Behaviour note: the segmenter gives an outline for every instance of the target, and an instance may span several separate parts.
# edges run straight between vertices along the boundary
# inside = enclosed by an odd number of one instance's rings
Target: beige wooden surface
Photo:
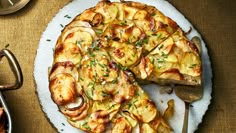
[[[212,100],[209,109],[203,119],[203,123],[199,125],[198,133],[221,133],[236,132],[236,67],[236,2],[228,0],[178,0],[169,0],[178,10],[184,14],[202,35],[207,45],[211,59],[214,77],[213,80],[213,89]],[[24,85],[18,90],[4,92],[12,115],[14,132],[17,133],[52,133],[57,132],[48,121],[41,109],[34,85],[33,72],[33,68],[34,60],[40,37],[47,25],[59,10],[71,0],[31,0],[29,4],[24,8],[18,12],[7,16],[0,16],[0,49],[5,47],[5,45],[9,44],[9,48],[16,56],[22,68],[24,79]],[[11,82],[13,77],[10,71],[7,67],[6,63],[0,65],[0,83]]]

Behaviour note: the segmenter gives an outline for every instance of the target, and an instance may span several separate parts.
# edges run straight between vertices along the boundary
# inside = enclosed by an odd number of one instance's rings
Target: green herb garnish
[[[10,45],[10,44],[8,44],[4,46],[6,47],[4,48],[8,48]]]
[[[99,35],[103,33],[104,32],[100,29],[96,29],[95,32],[95,33]]]

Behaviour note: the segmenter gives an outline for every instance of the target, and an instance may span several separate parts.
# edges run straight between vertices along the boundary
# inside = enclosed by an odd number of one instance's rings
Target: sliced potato
[[[63,42],[67,41],[66,40],[66,39],[70,39],[73,40],[73,41],[67,40],[69,42],[75,43],[77,42],[74,42],[75,39],[71,39],[71,38],[76,37],[78,37],[78,41],[82,41],[83,40],[85,42],[91,42],[91,39],[90,38],[95,39],[96,39],[96,35],[93,29],[89,27],[85,27],[79,26],[80,27],[75,27],[68,29],[67,29],[62,33],[61,37],[61,41]],[[74,36],[74,34],[75,32],[87,32],[87,34],[84,33],[87,36],[85,37],[81,36]],[[89,38],[89,39],[86,40],[86,37],[90,37]],[[80,33],[82,34],[84,34],[82,33]]]
[[[96,14],[97,13],[93,11],[95,10],[88,9],[86,10],[79,15],[79,18],[76,18],[82,21],[85,21],[90,22],[94,19],[93,18]]]
[[[123,117],[120,117],[114,120],[116,121],[113,123],[115,123],[113,128],[112,129],[112,133],[130,133],[132,128],[129,122]]]
[[[121,71],[118,78],[120,80],[114,84],[117,84],[114,87],[116,88],[112,89],[106,88],[108,92],[109,90],[110,92],[113,96],[113,100],[117,103],[122,103],[127,100],[130,100],[134,95],[137,88],[137,86],[132,83],[131,84],[129,80],[128,82],[128,75],[127,75],[122,71]]]
[[[49,80],[50,80],[56,76],[57,74],[66,73],[72,75],[77,82],[78,78],[78,72],[76,67],[72,62],[68,61],[66,62],[59,62],[55,63],[51,69],[49,76]]]
[[[112,46],[111,44],[112,48],[110,55],[111,53],[112,58],[114,58],[116,62],[120,63],[122,66],[129,67],[135,64],[139,59],[142,52],[142,49],[140,48],[137,49],[134,45],[129,44],[125,43],[121,43],[113,41]]]
[[[156,132],[149,124],[145,123],[141,126],[141,133],[156,133]]]
[[[180,71],[181,73],[193,76],[197,76],[201,75],[201,64],[199,56],[196,55],[196,54],[189,52],[190,53],[185,53],[185,54],[182,60],[181,59],[180,68],[181,68]]]
[[[106,125],[109,121],[109,113],[108,115],[107,111],[100,110],[102,111],[97,111],[92,113],[89,118],[88,121],[87,126],[90,127],[90,132],[99,133],[103,132],[106,128]]]
[[[132,72],[136,75],[136,78],[143,79],[147,79],[145,78],[149,77],[152,72],[154,68],[154,66],[150,60],[149,58],[145,57],[143,57],[138,65],[132,68],[131,67]]]
[[[148,98],[146,92],[145,94],[141,88],[138,88],[137,92],[136,90],[136,95],[129,101],[125,103],[124,108],[123,106],[122,110],[127,111],[132,115],[136,115],[135,116],[139,121],[147,123],[153,120],[154,118],[159,116],[159,113],[156,108],[154,103],[150,100]]]
[[[151,51],[159,45],[160,46],[163,41],[169,36],[169,33],[167,31],[163,30],[159,30],[156,32],[154,32],[149,35],[150,37],[148,39],[148,43],[147,43],[144,45],[143,46],[144,50],[148,52],[149,52]]]
[[[134,20],[134,22],[136,25],[138,27],[143,30],[146,34],[152,34],[152,30],[150,26],[150,21],[146,20],[147,19],[143,19],[141,20]]]
[[[183,75],[181,75],[178,69],[171,69],[167,71],[166,71],[159,75],[159,78],[173,80],[183,80]]]
[[[116,18],[118,13],[118,9],[116,5],[114,4],[112,4],[108,2],[107,3],[105,2],[99,2],[96,6],[95,12],[97,12],[101,14],[102,14],[104,19],[103,18],[103,23],[107,23],[111,22]]]
[[[95,111],[103,110],[107,111],[109,114],[109,120],[111,120],[114,116],[115,115],[116,115],[119,110],[119,109],[121,105],[116,103],[113,101],[111,100],[113,99],[106,99],[108,100],[100,101],[95,101],[93,104],[92,108],[92,112],[97,112]]]
[[[152,72],[152,75],[156,75],[157,76],[163,72],[164,72],[170,69],[174,64],[171,62],[167,62],[166,59],[168,57],[164,56],[165,57],[158,55],[150,55],[146,56],[148,57],[150,61],[154,64],[154,68]]]
[[[168,124],[161,118],[157,118],[155,119],[150,123],[151,127],[153,127],[154,130],[161,133],[170,133],[172,130]]]
[[[75,82],[76,82],[72,75],[65,73],[61,73],[63,74],[58,74],[51,79],[49,84],[49,88],[51,93],[52,100],[58,105],[64,105],[74,101],[76,99]]]
[[[87,107],[88,106],[90,105],[87,105],[87,103],[83,104],[79,109],[73,110],[69,110],[67,109],[63,106],[59,106],[60,111],[65,115],[67,115],[69,117],[75,117],[82,113]]]
[[[71,62],[77,66],[80,65],[80,61],[82,60],[82,55],[80,54],[82,54],[80,49],[76,44],[72,43],[63,43],[59,45],[58,44],[55,50],[54,57],[54,62],[66,62],[70,61]]]
[[[148,13],[146,10],[139,10],[134,14],[133,19],[141,19],[141,20],[146,18],[146,17]]]
[[[132,20],[134,16],[138,10],[137,8],[124,5],[123,8],[124,14],[124,18],[127,19]]]
[[[111,60],[110,62],[110,57],[107,52],[103,49],[99,49],[98,47],[98,50],[90,50],[89,52],[87,56],[86,54],[87,59],[84,58],[81,65],[81,77],[88,78],[94,82],[104,84],[108,82],[112,82],[113,80],[117,78],[118,74],[117,69],[113,67]],[[81,81],[84,82],[88,82],[86,81]],[[89,85],[89,82],[88,83]]]
[[[89,28],[92,26],[87,22],[79,20],[74,20],[76,21],[72,21],[69,25],[67,25],[63,31],[65,31],[69,29],[71,29],[75,27],[85,27]]]
[[[172,48],[174,44],[174,42],[172,38],[170,37],[156,47],[150,54],[153,55],[158,54],[163,56],[168,55]],[[163,55],[164,54],[166,55]]]
[[[121,112],[120,114],[125,117],[127,121],[131,124],[132,128],[134,128],[138,125],[138,121],[134,118],[133,118],[129,115],[132,115],[128,112],[124,111],[125,112]]]

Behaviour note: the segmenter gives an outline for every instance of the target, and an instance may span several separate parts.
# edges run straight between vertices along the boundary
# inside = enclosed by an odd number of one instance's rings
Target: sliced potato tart
[[[70,124],[75,127],[87,132],[99,133],[103,132],[116,133],[137,133],[135,132],[148,133],[161,132],[168,133],[172,131],[168,121],[174,114],[174,100],[168,101],[168,107],[163,116],[154,103],[139,85],[143,82],[155,82],[159,84],[176,84],[197,86],[201,85],[201,60],[199,47],[187,38],[184,33],[175,21],[166,16],[153,6],[131,1],[111,2],[107,0],[102,0],[94,7],[87,9],[83,12],[74,18],[74,20],[65,27],[58,39],[55,47],[53,65],[49,72],[49,89],[51,93],[51,98],[57,105],[61,113],[64,114]]]

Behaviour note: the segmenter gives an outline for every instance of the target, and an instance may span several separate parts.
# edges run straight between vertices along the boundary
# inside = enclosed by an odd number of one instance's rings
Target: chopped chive
[[[81,40],[79,41],[77,40],[75,44],[80,46],[81,48],[81,43],[85,40]]]
[[[114,108],[115,104],[111,105],[108,109],[109,110],[112,108]]]
[[[99,48],[100,47],[96,46],[92,48],[95,50],[99,50]]]
[[[154,59],[154,57],[151,62],[153,65],[155,60]]]
[[[106,73],[107,74],[102,75],[105,77],[108,77],[110,75]]]
[[[50,42],[52,40],[48,39],[46,41]]]
[[[83,127],[88,130],[92,130],[91,129],[87,124],[87,122],[83,123],[85,124],[82,124]]]
[[[95,57],[95,54],[93,53],[92,52],[89,48],[88,50],[88,54],[92,57]]]
[[[161,38],[162,34],[160,32],[157,36],[157,38]]]
[[[133,103],[135,104],[138,100],[135,100]]]
[[[97,29],[96,28],[95,33],[100,35],[101,33],[102,35],[103,31],[99,29]]]
[[[115,83],[117,83],[118,79],[116,78],[113,80],[112,81],[113,85]]]
[[[84,79],[80,77],[80,80],[83,81],[84,81]]]
[[[6,43],[5,48],[7,48],[11,45],[9,44],[7,44]]]
[[[118,91],[113,94],[115,95],[119,93],[120,92]]]
[[[160,50],[162,49],[164,45],[162,43],[159,48],[158,46],[159,51]]]
[[[106,93],[107,92],[102,91],[102,96],[104,97],[108,97],[110,95]]]
[[[159,63],[163,63],[164,61],[164,59],[157,59],[158,64]]]
[[[103,68],[104,68],[104,65],[100,64],[99,62],[98,64],[99,66]]]
[[[128,102],[127,105],[128,105],[128,109],[130,109],[132,105],[132,103]]]
[[[143,43],[139,40],[140,41],[136,41],[135,44],[137,46],[141,46],[142,44]]]
[[[148,42],[148,38],[144,39],[143,38],[143,43],[147,44]]]
[[[126,22],[121,22],[120,24],[121,26],[125,26],[126,24]]]
[[[88,83],[87,87],[92,86],[93,88],[94,84],[93,82],[89,82],[89,85]]]
[[[90,60],[90,66],[94,66],[96,64],[95,60]]]
[[[160,55],[164,58],[167,58],[169,56],[163,52],[162,51],[162,55]]]
[[[65,27],[61,24],[59,25],[63,28]]]
[[[197,64],[191,64],[193,65],[189,66],[189,68],[193,68],[197,66]]]
[[[151,16],[155,16],[156,14],[157,13],[152,13]]]
[[[68,15],[63,16],[66,18],[70,18],[68,19],[72,18]]]

